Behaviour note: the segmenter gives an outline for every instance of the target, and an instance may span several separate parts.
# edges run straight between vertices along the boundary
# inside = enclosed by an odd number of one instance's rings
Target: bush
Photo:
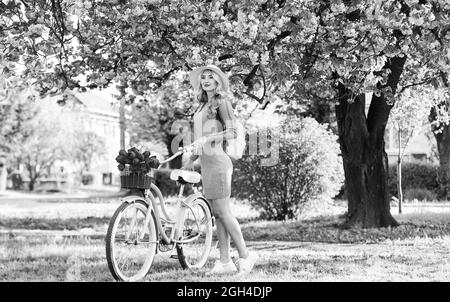
[[[326,129],[326,126],[320,124],[310,117],[302,119],[291,119],[284,121],[281,125],[281,130],[278,161],[274,166],[263,166],[259,163],[262,156],[257,155],[245,156],[234,164],[233,191],[236,197],[249,200],[252,206],[262,211],[262,218],[276,220],[292,219],[298,216],[307,202],[316,199],[330,199],[338,193],[342,185],[344,178],[343,170],[336,136]]]
[[[408,200],[410,201],[414,200],[425,201],[433,201],[437,199],[437,194],[429,190],[421,188],[409,188],[405,190],[404,191],[404,200]]]
[[[438,191],[439,185],[437,179],[437,175],[439,166],[427,163],[414,162],[402,163],[402,188],[404,192],[404,198],[407,199],[405,192],[408,190],[417,189],[421,189],[426,190],[430,192],[434,195],[436,195]],[[398,196],[397,183],[397,165],[390,165],[389,169],[388,186],[389,194],[396,197]]]

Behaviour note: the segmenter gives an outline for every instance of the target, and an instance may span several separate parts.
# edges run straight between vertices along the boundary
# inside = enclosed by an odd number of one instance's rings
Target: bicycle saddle
[[[173,180],[181,182],[192,183],[192,184],[200,182],[201,178],[201,176],[198,172],[185,170],[180,169],[176,169],[172,171],[170,175],[170,179]]]

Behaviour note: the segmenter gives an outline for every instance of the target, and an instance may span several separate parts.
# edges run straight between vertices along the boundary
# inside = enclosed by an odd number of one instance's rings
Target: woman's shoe
[[[253,268],[255,264],[259,257],[259,255],[255,252],[251,251],[250,250],[247,258],[239,258],[238,263],[239,271],[238,275],[241,276],[249,273]]]
[[[237,271],[237,269],[235,265],[231,259],[226,263],[225,264],[223,263],[219,260],[216,261],[214,267],[206,274],[223,274],[232,273]]]

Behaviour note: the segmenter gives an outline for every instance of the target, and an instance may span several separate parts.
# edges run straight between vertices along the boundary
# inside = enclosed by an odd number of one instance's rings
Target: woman
[[[223,144],[229,139],[236,137],[237,133],[235,123],[236,119],[230,102],[228,77],[216,66],[208,65],[193,70],[190,74],[190,81],[202,106],[194,115],[194,142],[198,147],[187,163],[183,168],[192,168],[195,160],[200,157],[203,191],[204,195],[209,201],[212,206],[213,214],[216,219],[217,233],[219,244],[220,258],[209,273],[230,273],[239,270],[239,274],[245,274],[251,271],[258,257],[256,253],[247,249],[239,224],[230,209],[231,182],[233,167],[231,160],[224,150]],[[239,255],[238,269],[230,258],[230,237],[235,244]]]

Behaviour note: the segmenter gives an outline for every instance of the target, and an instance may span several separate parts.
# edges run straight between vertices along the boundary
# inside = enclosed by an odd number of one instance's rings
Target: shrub
[[[426,201],[433,201],[437,199],[437,194],[429,190],[421,188],[409,188],[404,191],[404,200],[409,200],[409,201],[413,200]]]
[[[412,162],[402,163],[402,188],[404,193],[410,189],[425,189],[433,194],[437,194],[439,185],[438,184],[437,177],[438,165],[429,164],[429,163]],[[397,184],[397,165],[390,165],[389,169],[388,186],[389,194],[393,196],[398,196]]]
[[[262,156],[257,155],[245,156],[234,164],[235,168],[233,179],[233,192],[236,197],[249,200],[252,205],[262,212],[262,218],[277,220],[291,219],[299,216],[306,202],[316,199],[330,199],[338,193],[342,185],[344,178],[337,137],[312,118],[290,119],[282,122],[279,149],[278,163],[271,166],[263,166],[259,163]],[[273,131],[271,135],[277,135]]]

